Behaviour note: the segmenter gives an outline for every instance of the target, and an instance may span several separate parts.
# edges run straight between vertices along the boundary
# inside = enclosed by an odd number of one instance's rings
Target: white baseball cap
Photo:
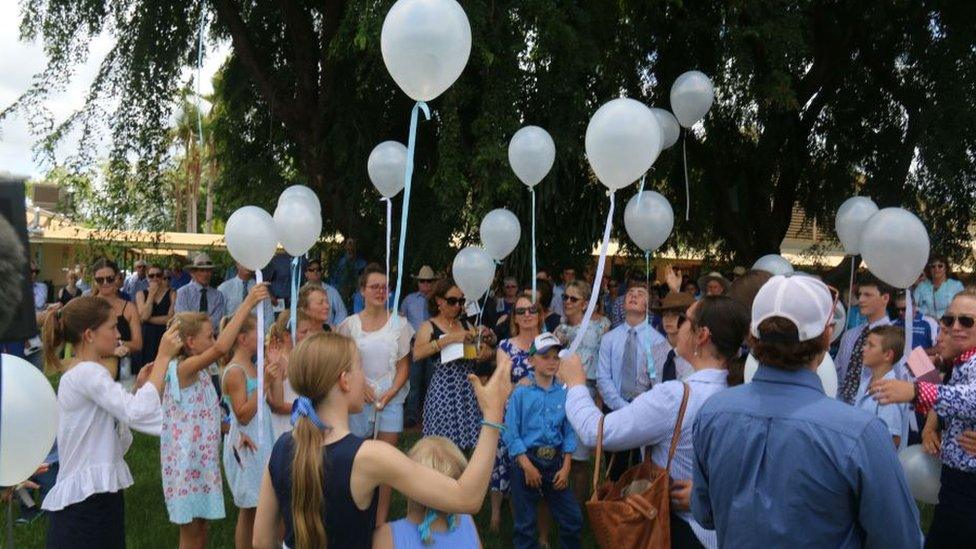
[[[822,335],[829,322],[833,319],[834,311],[833,298],[829,289],[821,280],[808,276],[777,275],[768,280],[758,292],[752,306],[751,334],[760,340],[759,326],[764,320],[774,317],[781,317],[790,321],[796,326],[798,333],[798,341],[807,341]]]
[[[544,332],[535,338],[528,354],[532,356],[545,353],[554,348],[561,349],[563,348],[562,344],[559,339],[549,332]]]

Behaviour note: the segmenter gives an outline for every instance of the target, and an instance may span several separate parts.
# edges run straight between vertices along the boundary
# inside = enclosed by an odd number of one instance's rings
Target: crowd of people
[[[238,264],[218,287],[212,287],[215,265],[205,253],[196,254],[184,270],[137,261],[128,277],[108,258],[67,272],[65,285],[54,294],[34,280],[46,367],[63,371],[58,391],[61,421],[42,507],[49,518],[48,547],[123,547],[125,540],[123,490],[134,482],[124,459],[133,429],[159,437],[163,493],[170,522],[180,526],[179,547],[206,547],[208,522],[225,518],[224,480],[238,509],[234,544],[244,547],[477,547],[479,534],[470,516],[490,501],[489,535],[498,535],[506,502],[514,519],[514,547],[546,547],[554,521],[562,547],[579,547],[598,431],[611,462],[606,476],[612,481],[647,459],[670,472],[671,506],[667,522],[672,547],[780,546],[806,539],[811,546],[922,546],[920,520],[895,451],[918,443],[943,461],[941,493],[925,546],[956,547],[974,540],[976,503],[976,293],[952,277],[944,257],[934,255],[911,293],[913,316],[906,320],[906,297],[864,271],[847,303],[847,324],[835,321],[840,293],[813,276],[773,276],[761,271],[711,272],[696,280],[669,266],[663,281],[648,281],[643,270],[618,279],[607,275],[593,287],[593,270],[562,269],[557,280],[543,269],[532,282],[501,275],[491,296],[466,296],[449,274],[424,265],[412,277],[417,289],[402,298],[402,318],[391,315],[391,287],[384,269],[363,259],[350,240],[328,278],[320,260],[302,260],[300,290],[291,296],[291,257],[277,255],[262,282]],[[942,384],[916,381],[903,353],[908,320],[914,347],[921,347],[941,372]],[[815,370],[827,352],[834,356],[838,382],[836,400],[827,396]],[[409,500],[407,516],[389,522],[391,493],[396,490]],[[414,428],[424,435],[407,455],[396,449],[403,432]],[[750,352],[760,365],[750,383],[744,383],[744,365]],[[258,393],[258,348],[264,355],[264,394]],[[257,318],[263,318],[264,341],[258,339]],[[561,354],[578,338],[575,354]]]

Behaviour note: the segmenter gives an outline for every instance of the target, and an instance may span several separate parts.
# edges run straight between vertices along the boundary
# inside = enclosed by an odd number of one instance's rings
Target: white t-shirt
[[[123,457],[132,440],[129,427],[156,436],[160,435],[163,417],[159,392],[153,384],[147,383],[134,394],[128,392],[111,378],[106,368],[96,362],[80,362],[61,377],[58,390],[59,422],[57,438],[59,457],[59,469],[55,485],[43,500],[42,509],[50,511],[58,511],[69,505],[80,502],[95,494],[115,492],[133,485],[132,475]]]

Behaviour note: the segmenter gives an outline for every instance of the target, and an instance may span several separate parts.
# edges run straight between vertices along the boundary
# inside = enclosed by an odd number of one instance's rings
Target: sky
[[[33,75],[45,69],[47,58],[40,42],[24,43],[19,40],[20,3],[13,0],[0,0],[0,53],[0,103],[0,111],[8,106],[29,88]],[[34,178],[41,177],[51,166],[35,158],[32,149],[42,136],[32,135],[26,117],[22,114],[0,121],[0,171]],[[83,65],[77,66],[73,78],[63,92],[52,96],[45,104],[55,118],[55,123],[60,123],[83,105],[85,96],[102,60],[115,42],[110,35],[102,35],[91,41],[88,59]],[[202,70],[201,93],[205,95],[212,92],[211,78],[229,53],[229,44],[221,44],[207,51]],[[71,155],[77,144],[77,136],[69,136],[57,149],[56,156],[59,161]],[[183,78],[188,82],[195,69],[185,69]],[[103,152],[108,150],[108,143],[101,143]]]

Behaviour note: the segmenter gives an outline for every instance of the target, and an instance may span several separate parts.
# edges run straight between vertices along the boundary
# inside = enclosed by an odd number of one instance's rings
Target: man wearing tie
[[[681,325],[686,319],[685,314],[687,310],[695,301],[691,295],[683,292],[672,292],[666,296],[654,310],[661,318],[663,329],[670,348],[662,368],[662,381],[681,380],[691,373],[693,369],[687,361],[675,353],[674,347],[676,343],[675,339]]]
[[[220,284],[217,289],[223,296],[225,307],[225,315],[229,316],[233,315],[241,304],[245,300],[250,289],[254,287],[256,283],[253,272],[237,262],[236,267],[236,276],[229,279]],[[274,321],[274,316],[270,300],[264,300],[261,305],[264,309],[264,322],[266,331]]]
[[[223,294],[215,288],[209,287],[214,267],[213,263],[206,253],[200,252],[193,260],[189,267],[191,282],[182,287],[178,290],[174,309],[176,313],[185,312],[204,312],[210,317],[215,335],[218,330],[220,321],[225,314],[225,302]]]
[[[647,321],[648,293],[646,286],[634,283],[630,285],[624,300],[625,321],[603,336],[601,340],[597,376],[597,388],[603,400],[606,413],[622,408],[639,395],[651,388],[653,384],[663,382],[663,368],[671,347],[667,342]],[[641,457],[638,449],[618,453],[609,474],[610,479],[615,480]]]

